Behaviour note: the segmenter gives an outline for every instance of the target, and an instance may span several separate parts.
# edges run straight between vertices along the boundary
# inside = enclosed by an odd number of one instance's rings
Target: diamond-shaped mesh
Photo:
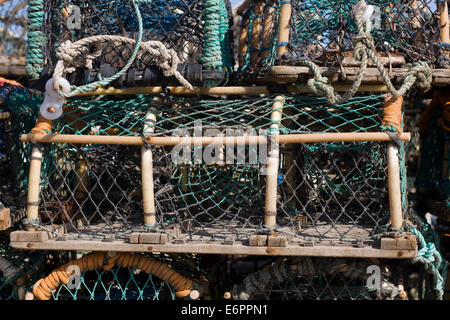
[[[0,7],[0,56],[13,57],[19,58],[20,57],[25,57],[26,44],[27,38],[26,39],[27,23],[27,1],[23,0],[7,0],[1,2]]]
[[[28,40],[28,46],[34,55],[28,54],[27,64],[29,68],[33,68],[29,76],[36,79],[43,69],[45,73],[52,74],[57,61],[56,54],[59,46],[68,41],[74,42],[91,37],[109,35],[126,37],[137,41],[139,30],[139,19],[132,1],[80,0],[48,0],[43,3],[34,3],[29,13],[30,18],[35,24]],[[142,20],[142,42],[151,41],[160,41],[167,49],[175,51],[180,63],[205,63],[205,68],[219,70],[226,68],[231,64],[229,39],[227,1],[153,0],[151,1],[141,1],[137,4]],[[130,60],[135,45],[125,44],[117,40],[102,39],[90,45],[86,52],[80,52],[77,59],[91,58],[91,64],[79,65],[76,74],[67,76],[72,84],[79,85],[100,79],[99,72],[106,77],[118,72]],[[127,84],[144,79],[145,70],[155,65],[156,57],[142,52],[138,55],[125,79],[132,78]],[[160,72],[156,74],[160,81],[166,81]],[[97,73],[86,73],[87,68]]]
[[[180,295],[176,288],[181,286],[169,278],[164,278],[160,272],[153,273],[148,271],[146,263],[137,263],[139,259],[135,260],[132,266],[126,266],[124,262],[117,262],[112,268],[105,264],[108,258],[102,261],[102,266],[83,269],[79,267],[80,274],[73,274],[65,284],[60,278],[52,290],[43,289],[49,294],[48,298],[55,300],[174,300],[178,298],[188,299],[189,295],[185,293]],[[132,261],[134,257],[148,259],[153,262],[157,261],[158,266],[152,269],[164,268],[172,273],[177,272],[178,277],[182,277],[188,282],[205,276],[205,272],[201,269],[199,257],[184,254],[174,255],[154,255],[147,257],[137,254],[122,253],[128,255]],[[37,281],[32,288],[36,299],[41,299],[46,295],[36,294],[44,288],[40,286],[40,281]],[[69,266],[66,272],[73,273],[72,269],[81,258],[74,260],[56,270],[64,271],[65,266]],[[49,274],[46,279],[54,277]],[[50,274],[56,274],[55,270]],[[195,284],[192,289],[197,288]]]
[[[44,251],[24,251],[11,248],[9,244],[9,232],[0,232],[0,300],[13,300],[22,299],[26,291],[31,288],[34,282],[40,277],[68,259],[68,253],[60,252],[56,251],[51,253]]]
[[[357,240],[372,242],[382,217],[388,215],[388,205],[385,144],[372,142],[348,143],[281,144],[278,176],[277,213],[277,229],[301,243],[307,240],[348,242]],[[230,235],[244,244],[252,234],[264,231],[264,208],[266,179],[267,149],[270,145],[235,146],[150,146],[153,156],[153,175],[157,230],[191,241],[223,241]],[[70,238],[103,238],[112,236],[128,240],[131,232],[145,232],[142,198],[141,146],[76,144],[44,144],[39,215],[42,226],[53,231],[58,236],[67,233]],[[196,97],[159,95],[155,96],[140,96],[126,100],[110,97],[94,100],[67,99],[64,115],[53,123],[52,131],[61,134],[125,136],[142,136],[145,128],[154,130],[151,135],[160,138],[176,136],[266,136],[271,132],[273,105],[277,98],[273,95],[243,98]],[[354,97],[344,104],[330,105],[321,97],[286,95],[279,123],[279,134],[292,134],[322,132],[376,132],[381,131],[383,96],[375,95]],[[13,113],[26,108],[26,104],[15,106],[24,93],[16,92],[11,97],[9,106]],[[149,114],[155,115],[156,122],[145,120]],[[29,160],[29,148],[21,155]],[[27,100],[39,103],[41,96]]]
[[[243,52],[241,68],[247,71],[256,72],[262,68],[266,68],[276,64],[295,65],[297,60],[308,60],[324,66],[339,67],[345,57],[351,57],[354,46],[353,42],[358,34],[354,19],[351,14],[352,8],[359,0],[344,1],[336,0],[322,0],[288,1],[293,6],[289,25],[290,33],[288,42],[283,42],[278,39],[278,30],[280,19],[280,7],[286,2],[268,0],[265,5],[261,16],[258,12],[258,1],[252,1],[252,4],[242,17],[244,34],[248,34],[247,43],[248,49]],[[376,6],[372,19],[372,35],[374,39],[375,49],[381,56],[396,55],[404,56],[406,63],[422,61],[441,67],[445,58],[440,41],[439,12],[436,1],[432,0],[418,1],[403,1],[367,0],[367,4]],[[252,25],[261,21],[263,27],[271,21],[274,26],[274,31],[269,34],[272,40],[265,44],[265,34],[257,31]],[[278,46],[287,46],[288,52],[281,57],[277,57]]]
[[[363,240],[369,240],[372,236],[381,219],[389,212],[388,202],[386,150],[384,145],[379,143],[341,143],[335,144],[300,145],[288,150],[283,151],[285,160],[281,172],[285,178],[279,185],[278,191],[280,195],[278,203],[279,211],[279,226],[297,230],[297,235],[318,240],[334,240],[341,241],[358,239]],[[291,153],[290,157],[285,156],[287,152]]]
[[[402,299],[409,300],[423,299],[428,280],[419,276],[419,267],[406,262],[373,259],[329,258],[290,257],[269,263],[259,270],[246,276],[241,283],[235,283],[231,291],[233,299],[240,300],[398,300]],[[379,272],[379,287],[374,280],[378,271]]]

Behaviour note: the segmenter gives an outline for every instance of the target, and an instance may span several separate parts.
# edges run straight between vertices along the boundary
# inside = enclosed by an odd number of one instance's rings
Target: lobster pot
[[[267,263],[264,267],[257,271],[246,275],[242,282],[234,284],[231,292],[233,299],[238,300],[411,300],[434,299],[432,295],[428,296],[423,296],[424,288],[431,285],[430,281],[419,278],[419,267],[410,263],[398,264],[398,260],[377,259],[376,261],[369,259],[296,257],[281,257],[276,261]],[[374,285],[370,276],[377,271],[379,275],[380,286]]]
[[[0,67],[7,67],[7,64],[23,64],[26,51],[27,12],[27,1],[21,1],[7,0],[1,2],[0,9]],[[4,74],[8,73],[8,69],[6,69],[0,73]]]
[[[232,20],[229,2],[225,0],[215,1],[182,1],[178,0],[162,1],[141,1],[134,7],[133,1],[79,0],[74,1],[58,0],[32,1],[28,10],[30,21],[37,22],[29,26],[27,69],[28,75],[33,79],[42,79],[36,85],[41,89],[53,71],[58,60],[58,48],[70,41],[71,43],[97,36],[120,36],[136,41],[140,38],[139,27],[142,26],[142,46],[128,71],[110,85],[119,87],[158,84],[179,83],[171,77],[165,77],[158,65],[162,63],[173,65],[174,56],[179,63],[178,69],[184,77],[194,85],[208,83],[218,84],[226,80],[231,62],[229,25]],[[100,37],[79,51],[76,58],[66,60],[65,63],[76,62],[72,69],[67,71],[67,78],[71,84],[79,86],[116,74],[132,59],[136,44],[132,42],[122,42],[114,38]],[[149,41],[159,42],[156,52],[149,53],[144,44]],[[69,50],[62,50],[67,54]]]
[[[217,252],[221,246],[235,243],[239,247],[234,250],[239,253],[255,239],[271,230],[290,239],[290,245],[300,247],[307,243],[336,244],[352,247],[355,241],[362,245],[375,246],[374,236],[390,217],[385,142],[328,142],[293,140],[288,143],[285,139],[318,133],[367,133],[383,131],[381,118],[384,100],[382,95],[358,96],[341,105],[330,105],[322,98],[287,94],[283,96],[268,95],[243,98],[173,96],[162,94],[155,96],[138,96],[129,100],[107,97],[97,100],[68,100],[62,117],[53,122],[52,132],[58,132],[59,143],[42,143],[42,153],[38,213],[36,218],[28,214],[28,218],[38,224],[35,228],[49,231],[49,236],[69,240],[96,240],[166,244],[189,243],[186,252],[197,246],[212,245],[205,253]],[[406,199],[398,197],[397,204]],[[134,250],[148,250],[143,246]]]
[[[19,196],[25,196],[27,191],[26,185],[28,179],[29,157],[31,150],[31,145],[20,142],[20,135],[29,133],[36,123],[39,112],[39,107],[43,100],[43,95],[39,92],[22,86],[18,83],[13,81],[0,82],[0,98],[3,102],[0,111],[5,118],[1,120],[2,124],[2,146],[3,159],[9,166],[4,166],[5,170],[4,178],[8,177],[11,188],[8,188],[9,191],[15,190]]]
[[[334,67],[341,65],[355,67],[357,63],[352,59],[355,41],[359,33],[351,8],[360,1],[355,0],[347,1],[328,0],[324,1],[311,0],[303,1],[270,1],[247,1],[247,6],[243,6],[241,12],[240,42],[239,57],[241,70],[251,73],[257,73],[276,65],[296,65],[297,61],[304,60],[312,61],[321,66]],[[380,57],[389,57],[392,64],[398,64],[398,61],[409,63],[421,60],[439,67],[443,52],[441,44],[439,22],[432,16],[440,14],[433,0],[415,1],[383,1],[373,0],[365,3],[375,6],[371,19],[372,26],[371,31],[374,41],[375,49]],[[401,56],[405,60],[398,60]]]
[[[156,145],[148,146],[152,154],[152,178],[157,230],[167,232],[175,237],[180,233],[194,241],[223,241],[227,235],[233,235],[244,241],[261,228],[263,217],[265,178],[260,172],[266,158],[265,149],[256,145],[227,146],[223,145]],[[99,144],[52,144],[44,144],[41,178],[39,216],[43,225],[59,235],[63,232],[77,238],[101,239],[113,236],[118,239],[129,239],[131,233],[145,231],[143,199],[143,180],[141,154],[146,146]],[[60,135],[73,134],[85,137],[95,135],[136,137],[141,145],[143,134],[155,138],[190,137],[194,138],[257,135],[266,131],[270,126],[271,105],[274,97],[223,100],[211,98],[160,96],[143,96],[134,99],[116,100],[112,98],[97,101],[79,100],[68,100],[64,115],[53,124],[52,130]],[[156,120],[147,120],[150,114]],[[151,133],[144,134],[150,127]]]

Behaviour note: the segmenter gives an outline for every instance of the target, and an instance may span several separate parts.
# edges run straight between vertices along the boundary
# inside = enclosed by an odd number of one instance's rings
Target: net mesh
[[[40,74],[44,78],[52,74],[57,61],[56,51],[66,41],[74,42],[94,36],[112,35],[138,39],[140,22],[143,28],[142,41],[159,41],[169,50],[174,50],[180,62],[184,64],[203,64],[204,69],[225,70],[231,65],[228,2],[220,0],[198,1],[173,0],[167,1],[140,1],[137,5],[140,15],[138,16],[132,1],[51,0],[43,2],[34,2],[30,4],[29,17],[34,32],[30,32],[28,42],[29,52],[27,63],[29,76],[36,79]],[[92,64],[79,63],[75,72],[70,72],[68,77],[72,84],[81,85],[117,73],[131,58],[135,46],[123,43],[117,40],[99,39],[76,57],[82,61],[88,56]],[[150,81],[166,81],[161,71],[153,68],[155,61],[164,61],[163,57],[141,52],[134,61],[129,71],[122,80],[130,86],[141,81],[144,85]]]
[[[412,300],[433,299],[429,291],[429,279],[424,278],[421,274],[420,267],[409,263],[396,261],[341,258],[312,258],[306,257],[284,258],[280,257],[275,261],[268,263],[258,271],[246,275],[241,282],[234,285],[231,292],[233,299],[240,300]],[[379,275],[379,284],[373,281],[373,275]]]
[[[301,242],[306,240],[345,242],[358,240],[371,242],[384,216],[388,214],[388,203],[385,144],[364,142],[358,143],[337,142],[281,145],[280,169],[278,173],[277,226],[279,230]],[[241,146],[152,146],[154,191],[157,216],[156,229],[178,238],[196,242],[221,242],[233,235],[237,241],[246,242],[250,235],[264,231],[264,208],[267,156],[267,144]],[[127,145],[45,144],[41,177],[41,199],[39,212],[42,226],[59,236],[68,232],[71,238],[103,238],[111,236],[125,240],[134,232],[144,232],[141,175],[141,147]],[[98,100],[68,100],[62,117],[54,122],[52,130],[60,134],[142,136],[145,125],[152,128],[154,137],[179,136],[219,136],[266,135],[270,133],[272,106],[277,97],[271,95],[259,97],[232,99],[159,95],[123,100],[111,97]],[[323,132],[380,132],[383,99],[381,95],[358,96],[341,105],[330,105],[321,97],[286,95],[279,130],[282,134]],[[15,92],[10,98],[10,109],[20,114],[23,110],[34,113],[43,96],[36,95],[31,100],[22,92]],[[19,144],[23,147],[21,169],[26,178],[30,144]],[[156,115],[156,122],[145,120],[148,113]]]
[[[438,90],[435,96],[431,101],[426,110],[420,116],[419,123],[421,138],[421,143],[419,169],[415,184],[418,195],[418,205],[423,214],[429,212],[438,217],[434,227],[445,234],[450,231],[450,224],[447,217],[450,210],[450,165],[448,153],[448,147],[450,139],[448,121],[449,117],[448,94],[440,95]]]
[[[308,0],[306,1],[266,1],[263,9],[259,8],[261,2],[254,1],[247,11],[242,16],[241,36],[247,41],[240,53],[242,71],[256,73],[266,69],[271,66],[280,64],[295,65],[298,60],[308,60],[327,67],[341,67],[344,57],[352,57],[352,53],[358,33],[352,12],[352,8],[359,0],[344,1],[326,0]],[[439,5],[435,0],[413,1],[401,1],[368,0],[367,4],[376,6],[371,19],[373,27],[371,32],[375,45],[375,50],[382,56],[403,56],[407,64],[418,61],[424,61],[439,68],[446,67],[448,59],[443,52],[445,44],[440,44],[439,31],[440,33],[438,9]],[[289,39],[286,43],[278,39],[278,31],[280,20],[281,5],[290,3],[292,7],[291,17],[289,21]],[[287,52],[280,57],[276,56],[279,46],[287,46]],[[255,24],[261,27],[272,26],[270,30],[261,32]]]
[[[0,7],[0,56],[12,57],[16,58],[25,57],[26,46],[27,16],[27,1],[15,0],[7,0],[1,2]]]
[[[56,251],[51,253],[44,251],[24,251],[11,248],[9,244],[9,232],[0,232],[0,300],[23,300],[25,292],[29,290],[37,279],[57,266],[68,259],[69,253]]]
[[[66,284],[62,283],[51,293],[51,300],[173,300],[182,298],[176,296],[176,288],[170,284],[168,279],[163,280],[159,277],[151,273],[146,273],[142,268],[136,267],[116,266],[110,269],[96,268],[92,270],[84,270],[79,275],[79,279],[73,278],[69,280]],[[200,260],[197,256],[183,254],[173,255],[162,254],[160,255],[152,255],[151,258],[168,265],[173,269],[189,279],[193,277],[204,277],[204,272],[200,264]],[[183,298],[188,300],[189,296]]]

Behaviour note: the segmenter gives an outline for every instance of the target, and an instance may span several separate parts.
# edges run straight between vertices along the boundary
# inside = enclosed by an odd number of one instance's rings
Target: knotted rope
[[[93,53],[89,53],[89,45],[104,42],[110,42],[115,44],[120,43],[132,46],[137,46],[136,41],[127,37],[107,35],[100,35],[82,39],[74,43],[67,41],[60,46],[57,53],[58,61],[53,75],[54,83],[58,83],[55,81],[66,73],[74,72],[76,67],[85,66],[91,70],[93,60],[101,54],[101,49]],[[185,87],[192,90],[192,85],[176,70],[179,63],[179,59],[176,53],[173,49],[167,49],[163,43],[159,41],[149,41],[141,43],[140,48],[140,52],[145,52],[153,56],[156,66],[163,70],[163,74],[167,77],[173,76]],[[106,86],[119,77],[128,69],[124,67],[120,72],[111,77],[100,80],[87,85],[75,88],[69,94],[65,94],[56,87],[55,89],[63,96],[68,97],[72,96],[79,92],[85,92],[93,90],[99,87]],[[135,60],[131,58],[129,61]]]
[[[362,21],[362,12],[360,11],[355,14],[355,20],[358,31],[358,35],[353,39],[354,49],[353,57],[360,62],[360,67],[355,80],[349,90],[342,96],[336,93],[330,84],[328,78],[322,76],[318,66],[314,63],[310,61],[299,61],[299,63],[310,68],[313,73],[313,78],[308,80],[307,86],[314,94],[325,97],[330,104],[339,104],[343,103],[352,97],[358,90],[362,82],[368,63],[368,59],[372,60],[381,74],[383,81],[394,98],[402,97],[415,83],[419,88],[427,89],[431,87],[432,77],[432,72],[429,66],[424,62],[416,62],[408,71],[404,78],[401,86],[398,90],[393,86],[388,73],[379,60],[376,54],[374,42],[371,32],[372,25],[370,20],[364,24]]]
[[[62,97],[70,97],[75,95],[80,92],[87,92],[106,86],[123,75],[130,67],[140,52],[146,52],[153,57],[156,65],[163,70],[163,74],[168,77],[173,76],[185,87],[192,90],[192,86],[177,70],[179,59],[176,53],[173,49],[167,49],[163,43],[159,41],[152,41],[142,42],[143,26],[142,18],[137,3],[151,1],[132,0],[133,6],[137,16],[139,30],[137,40],[121,36],[109,35],[100,35],[85,38],[75,42],[66,41],[58,49],[56,56],[58,59],[53,76],[53,82],[56,90]],[[96,44],[109,41],[115,45],[122,43],[126,45],[134,46],[133,52],[125,66],[119,72],[114,75],[83,86],[73,88],[71,92],[67,93],[63,93],[58,85],[57,79],[62,77],[66,73],[74,72],[76,67],[86,67],[91,69],[93,60],[102,54],[101,49],[91,53],[89,49],[89,45]]]

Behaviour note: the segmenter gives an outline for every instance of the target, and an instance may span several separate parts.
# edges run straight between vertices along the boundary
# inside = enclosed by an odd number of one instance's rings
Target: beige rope
[[[92,63],[95,58],[99,57],[102,53],[101,49],[92,53],[88,50],[90,45],[105,42],[111,42],[115,45],[122,43],[126,45],[134,46],[136,41],[126,37],[110,35],[99,35],[82,39],[73,43],[68,40],[59,46],[56,56],[58,60],[53,76],[55,86],[55,90],[59,91],[57,87],[57,79],[68,73],[74,72],[77,67],[86,67],[92,70]],[[192,86],[177,70],[179,59],[176,52],[172,49],[167,49],[165,45],[159,41],[148,41],[142,43],[140,47],[140,53],[146,52],[151,55],[154,59],[156,66],[162,69],[164,76],[169,77],[174,76],[182,85],[188,89],[193,90]]]

